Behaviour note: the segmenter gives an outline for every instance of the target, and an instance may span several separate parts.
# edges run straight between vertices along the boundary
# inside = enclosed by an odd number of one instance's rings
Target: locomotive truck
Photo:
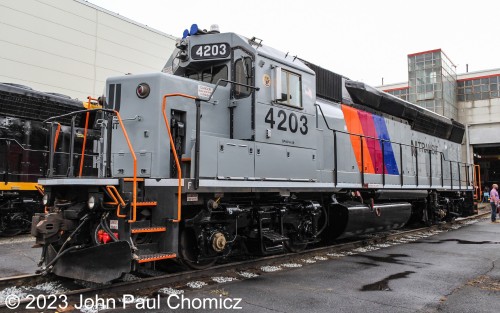
[[[176,44],[176,49],[161,72],[108,78],[103,108],[96,110],[94,123],[86,122],[87,128],[101,135],[83,145],[92,145],[95,175],[90,175],[70,169],[60,173],[55,169],[38,182],[44,187],[43,203],[48,212],[34,216],[32,233],[43,247],[41,272],[96,282],[110,281],[143,266],[151,266],[163,260],[176,260],[191,268],[202,269],[235,255],[267,255],[289,251],[296,252],[321,242],[331,242],[340,238],[401,227],[411,220],[434,223],[474,213],[472,167],[460,161],[464,126],[457,122],[263,44],[262,40],[214,30],[201,30],[194,24]],[[49,144],[56,145],[55,126],[59,116],[45,120],[51,132]],[[70,113],[86,115],[88,111]]]

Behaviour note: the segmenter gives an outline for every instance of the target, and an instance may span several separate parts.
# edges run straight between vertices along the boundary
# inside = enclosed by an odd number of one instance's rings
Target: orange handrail
[[[59,123],[57,123],[58,125],[54,139],[54,145],[53,143],[54,148],[54,152],[56,152],[56,148],[58,140],[59,135],[61,130],[61,124]]]
[[[474,196],[475,199],[478,200],[483,198],[482,188],[481,184],[481,180],[480,165],[476,164],[474,164],[473,171],[473,178],[475,187]]]
[[[196,100],[197,98],[193,96],[178,93],[168,94],[163,96],[162,103],[162,112],[168,133],[170,142],[170,146],[173,153],[178,175],[178,188],[177,215],[177,219],[171,221],[178,224],[181,220],[181,197],[182,189],[181,191],[182,178],[182,174],[179,159],[177,153],[175,149],[175,145],[173,139],[170,129],[170,127],[166,113],[166,99],[169,97],[183,97],[191,99]]]
[[[88,96],[87,99],[88,100],[87,102],[83,102],[83,106],[87,109],[92,110],[90,109],[101,108],[102,106],[100,104],[94,105],[93,106],[92,101],[97,101],[95,102],[99,103],[99,99],[98,98],[94,98],[90,96]]]
[[[42,196],[44,195],[44,187],[42,185],[36,184],[35,187]]]
[[[84,162],[85,151],[86,143],[87,136],[88,124],[90,113],[91,112],[87,112],[86,114],[86,118],[85,125],[83,142],[82,147],[82,151],[80,163],[79,177],[83,176],[82,175]]]
[[[118,111],[106,109],[105,111],[112,112],[116,115],[119,123],[122,130],[133,160],[133,179],[132,177],[133,185],[132,206],[133,210],[132,219],[128,220],[129,223],[135,222],[137,217],[136,215],[137,203],[137,159],[131,143],[122,120],[120,115]],[[86,141],[88,125],[89,116],[91,111],[100,111],[105,109],[97,109],[87,110],[86,115],[86,119],[84,136],[84,140],[82,150],[82,158],[80,164],[80,171],[79,176],[81,177],[82,173],[84,156]],[[121,198],[118,191],[115,193]],[[115,203],[119,200],[114,199]]]
[[[117,117],[119,123],[122,130],[133,160],[133,178],[132,180],[133,184],[132,201],[132,210],[133,208],[132,219],[128,220],[129,224],[135,222],[137,217],[137,159],[133,148],[120,115],[118,111],[112,110]],[[83,167],[84,151],[86,142],[88,122],[89,116],[91,109],[86,114],[86,121],[85,126],[84,141],[82,151],[82,157],[80,167],[80,175],[81,177]],[[115,186],[110,186],[116,193],[120,200],[122,206],[126,205],[125,204],[118,191]],[[119,214],[119,206],[117,212],[117,216],[122,217],[126,217],[126,215]],[[119,202],[117,198],[112,196],[112,197],[115,202]],[[110,192],[111,196],[114,193]]]
[[[120,205],[124,207],[126,205],[123,199],[120,195],[118,191],[115,186],[106,186],[106,188],[109,194],[113,200],[114,202],[110,204],[115,205],[117,205],[117,217],[123,218],[126,217],[126,214],[120,214]]]
[[[133,186],[132,199],[133,197],[132,206],[133,211],[132,215],[132,219],[128,220],[129,223],[132,223],[136,221],[137,207],[137,159],[131,143],[120,115],[118,111],[114,110],[113,111],[116,115],[122,130],[133,160]]]

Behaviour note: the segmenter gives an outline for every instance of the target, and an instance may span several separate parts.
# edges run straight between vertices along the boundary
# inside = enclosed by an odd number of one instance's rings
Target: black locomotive
[[[2,181],[0,185],[0,236],[12,236],[29,230],[33,213],[43,211],[42,199],[43,189],[37,182],[38,178],[46,176],[48,160],[48,141],[47,137],[49,124],[42,122],[53,115],[66,114],[78,110],[84,109],[82,102],[61,94],[40,92],[26,86],[8,83],[0,83],[0,176]],[[58,144],[55,151],[58,155],[55,159],[55,165],[58,170],[65,171],[69,160],[65,151],[68,142],[71,118],[63,118],[60,124],[54,126],[59,129],[58,136]]]

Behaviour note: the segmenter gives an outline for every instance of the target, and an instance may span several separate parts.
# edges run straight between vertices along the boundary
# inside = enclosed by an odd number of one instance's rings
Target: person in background
[[[492,210],[491,213],[491,222],[496,222],[497,209],[497,205],[499,204],[498,184],[493,184],[491,189],[490,192],[490,202]]]

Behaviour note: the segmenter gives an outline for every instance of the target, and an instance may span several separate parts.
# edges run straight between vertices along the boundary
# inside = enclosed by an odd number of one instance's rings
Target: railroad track
[[[243,273],[267,272],[261,268],[276,268],[284,264],[314,263],[315,260],[325,260],[367,251],[375,250],[375,248],[365,249],[365,247],[372,247],[403,238],[401,243],[408,242],[405,238],[414,238],[411,241],[430,236],[438,232],[456,228],[463,224],[467,224],[474,220],[480,219],[489,215],[489,211],[469,217],[455,220],[449,223],[414,229],[382,233],[366,236],[358,240],[341,242],[333,245],[308,249],[304,251],[270,256],[218,265],[204,270],[193,270],[148,277],[127,281],[122,281],[110,284],[86,287],[81,287],[72,280],[38,275],[26,275],[4,278],[0,278],[0,293],[7,288],[25,288],[25,286],[39,286],[48,283],[59,285],[73,285],[74,289],[66,290],[62,292],[67,298],[69,303],[78,303],[79,299],[84,299],[96,296],[110,298],[125,294],[133,294],[137,296],[150,296],[165,286],[185,286],[187,281],[198,280],[209,280],[213,276],[231,277]],[[0,312],[25,312],[22,310],[14,310],[7,308],[0,295]],[[20,297],[20,307],[29,303],[31,299]],[[32,310],[24,310],[28,312],[37,312]],[[43,290],[37,294],[44,294]],[[300,266],[287,266],[291,268]],[[27,287],[26,291],[32,292]]]

